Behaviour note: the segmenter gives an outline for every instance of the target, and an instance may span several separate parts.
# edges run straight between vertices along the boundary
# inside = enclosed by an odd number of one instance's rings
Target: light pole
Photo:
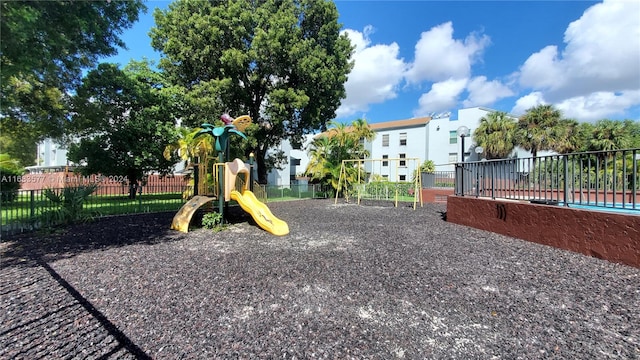
[[[460,178],[458,195],[464,196],[465,191],[464,176],[464,169],[463,165],[464,159],[464,141],[467,134],[469,130],[466,126],[461,126],[456,130],[457,135],[461,138],[461,158],[460,162],[455,166],[459,172]]]
[[[461,139],[461,161],[459,162],[464,162],[465,141],[465,137],[468,136],[469,131],[468,127],[464,126],[460,126],[457,130],[457,134]]]

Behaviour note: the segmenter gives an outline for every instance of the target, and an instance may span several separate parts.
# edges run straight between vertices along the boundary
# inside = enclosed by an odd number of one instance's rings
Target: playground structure
[[[420,172],[420,160],[416,158],[385,158],[381,159],[363,159],[343,160],[338,181],[338,191],[336,191],[335,204],[337,204],[339,194],[341,191],[347,200],[351,196],[357,197],[357,204],[361,205],[361,200],[384,200],[393,201],[396,208],[401,200],[408,197],[413,197],[413,209],[415,210],[418,203],[423,206],[421,177]],[[350,175],[356,180],[350,183],[348,179]]]
[[[171,229],[188,232],[189,224],[194,213],[201,207],[210,202],[217,202],[216,211],[221,214],[223,219],[225,206],[232,200],[237,202],[244,211],[250,214],[258,226],[275,235],[281,236],[289,233],[288,224],[274,216],[266,205],[256,198],[251,189],[251,168],[253,164],[253,156],[251,156],[249,165],[237,158],[229,162],[224,162],[228,154],[228,137],[233,133],[247,139],[242,131],[251,123],[251,118],[246,115],[233,119],[225,113],[221,118],[225,125],[221,128],[208,124],[202,124],[203,129],[195,136],[206,135],[212,135],[215,139],[215,147],[218,154],[218,162],[213,165],[214,183],[212,187],[214,190],[214,194],[195,195],[177,212],[172,221]]]

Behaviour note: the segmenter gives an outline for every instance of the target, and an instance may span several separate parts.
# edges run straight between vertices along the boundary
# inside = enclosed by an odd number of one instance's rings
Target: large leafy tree
[[[516,120],[511,117],[506,113],[497,111],[488,114],[480,119],[479,124],[473,134],[473,138],[477,145],[481,146],[484,150],[487,159],[498,159],[507,157],[513,150],[515,146],[516,124]]]
[[[246,130],[250,140],[234,144],[243,148],[245,157],[251,150],[255,153],[258,169],[258,181],[265,183],[270,164],[277,167],[277,159],[270,159],[267,150],[276,147],[284,139],[289,139],[294,145],[302,143],[303,135],[325,129],[345,95],[344,84],[352,67],[350,59],[352,48],[347,36],[340,33],[337,10],[333,2],[325,0],[226,0],[197,1],[177,0],[166,11],[158,10],[154,13],[156,24],[151,33],[153,47],[163,53],[160,66],[170,77],[174,84],[180,86],[186,95],[182,117],[186,126],[198,126],[203,122],[211,122],[224,112],[237,116],[244,114],[250,115],[256,125]]]
[[[69,129],[80,137],[80,141],[69,146],[69,160],[85,165],[81,171],[86,174],[99,174],[126,178],[130,186],[130,197],[135,197],[136,187],[149,171],[155,171],[165,175],[171,170],[176,159],[171,157],[167,160],[163,155],[166,145],[175,141],[176,133],[174,108],[170,88],[166,87],[160,74],[151,70],[146,62],[133,62],[122,71],[116,64],[101,64],[87,75],[73,100],[74,112]]]
[[[24,167],[36,164],[37,150],[37,136],[31,131],[31,127],[27,123],[10,118],[0,120],[3,124],[0,133],[0,153],[10,154],[14,159],[18,161],[20,165]]]
[[[0,2],[0,86],[0,122],[3,132],[8,131],[19,121],[29,126],[29,130],[37,139],[44,136],[61,137],[67,112],[65,93],[81,80],[81,70],[94,66],[98,58],[115,54],[118,47],[125,47],[118,35],[137,21],[139,12],[146,9],[141,0],[121,1],[52,1],[4,1]]]

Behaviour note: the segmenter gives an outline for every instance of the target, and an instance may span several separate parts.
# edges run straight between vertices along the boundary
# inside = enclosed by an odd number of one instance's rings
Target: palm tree
[[[629,134],[626,130],[623,122],[604,119],[596,122],[596,123],[593,129],[593,134],[589,144],[590,151],[609,151],[623,149],[630,147],[631,141]]]
[[[477,145],[481,146],[485,151],[487,159],[492,159],[505,158],[511,153],[515,146],[516,126],[516,121],[504,112],[491,112],[486,116],[481,118],[478,127],[474,132],[473,137]]]
[[[311,180],[320,181],[324,180],[329,173],[328,166],[332,145],[329,136],[323,136],[313,140],[310,147],[309,156],[309,162],[305,171],[306,175],[310,176]]]
[[[366,141],[374,141],[376,134],[374,130],[372,130],[365,119],[356,119],[352,124],[353,130],[357,137]]]
[[[566,154],[575,152],[586,148],[587,139],[591,131],[589,123],[580,123],[573,119],[563,119],[559,121],[558,125],[554,130],[554,136],[555,140],[553,146],[553,150],[561,154]]]
[[[538,152],[542,150],[552,150],[555,144],[556,140],[555,134],[561,119],[561,112],[552,105],[540,105],[529,109],[519,118],[517,126],[517,144],[526,150],[531,152],[535,162]]]
[[[208,193],[209,178],[212,177],[213,172],[209,170],[213,158],[214,150],[213,137],[205,136],[197,136],[202,129],[198,128],[193,129],[186,127],[180,127],[178,130],[179,136],[178,140],[166,146],[162,155],[169,160],[173,154],[185,162],[185,168],[189,168],[195,163],[200,163],[198,174],[200,181],[198,187],[198,193]],[[192,195],[192,189],[188,188],[183,194],[186,199]],[[189,182],[190,186],[194,186],[194,180],[190,178]]]
[[[628,145],[632,148],[636,148],[640,147],[640,121],[635,121],[627,119],[623,121],[623,124],[625,131],[628,135],[630,139],[630,144]]]
[[[170,159],[173,154],[177,155],[181,160],[185,161],[185,167],[190,166],[194,161],[200,163],[207,164],[212,155],[214,150],[213,146],[212,137],[195,136],[203,129],[199,128],[192,129],[187,127],[178,127],[179,138],[173,143],[166,146],[163,154],[166,159]]]
[[[363,138],[368,140],[372,140],[376,134],[369,127],[364,120],[358,119],[350,126],[346,126],[345,124],[332,122],[331,127],[324,135],[314,140],[311,145],[310,154],[310,160],[305,172],[311,179],[330,186],[337,191],[343,190],[344,187],[339,183],[343,160],[361,159],[366,158],[369,154],[360,141]],[[344,184],[350,184],[358,181],[358,166],[354,163],[348,163],[343,174]]]

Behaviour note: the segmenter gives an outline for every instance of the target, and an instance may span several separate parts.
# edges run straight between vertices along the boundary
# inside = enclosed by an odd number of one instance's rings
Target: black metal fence
[[[455,171],[435,171],[430,173],[421,172],[421,178],[422,188],[454,188],[455,184]]]
[[[557,155],[460,163],[456,164],[455,195],[524,200],[541,203],[580,207],[617,208],[640,211],[640,148],[611,151],[587,152]]]
[[[20,233],[46,228],[66,223],[113,215],[174,211],[178,211],[186,201],[184,194],[189,185],[185,183],[168,185],[164,184],[145,185],[138,187],[135,198],[130,198],[128,185],[101,186],[81,200],[79,191],[91,183],[79,183],[64,188],[46,189],[19,190],[12,192],[2,192],[2,196],[7,199],[0,208],[0,236],[3,238]],[[256,185],[254,191],[260,195],[262,201],[268,202],[299,199],[326,198],[330,196],[329,191],[317,184],[304,184],[287,186]]]
[[[326,198],[330,197],[330,190],[318,184],[294,184],[286,186],[280,185],[260,185],[254,184],[254,192],[260,191],[265,194],[264,199],[260,199],[264,202],[301,199]],[[255,190],[257,186],[262,190]]]
[[[183,194],[184,188],[174,186],[170,188],[163,184],[156,185],[145,185],[138,187],[135,198],[130,198],[128,187],[100,187],[90,194],[81,199],[80,189],[85,189],[86,185],[52,189],[17,190],[10,194],[6,191],[1,192],[4,200],[0,209],[0,234],[3,238],[13,234],[45,228],[64,223],[105,216],[138,213],[146,213],[178,210],[184,203]]]

